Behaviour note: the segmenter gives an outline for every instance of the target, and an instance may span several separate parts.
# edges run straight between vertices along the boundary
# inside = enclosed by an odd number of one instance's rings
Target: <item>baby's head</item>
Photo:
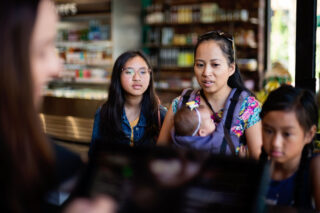
[[[210,111],[202,106],[197,107],[193,108],[186,105],[187,106],[182,106],[177,112],[174,117],[174,122],[175,134],[178,136],[206,136],[210,134],[214,131],[216,127],[213,120],[212,121]]]

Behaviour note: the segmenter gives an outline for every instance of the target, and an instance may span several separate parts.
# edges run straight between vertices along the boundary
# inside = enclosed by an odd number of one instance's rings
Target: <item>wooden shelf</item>
[[[79,69],[81,67],[85,67],[83,66],[90,67],[100,67],[104,68],[105,67],[109,67],[113,65],[111,61],[111,58],[110,61],[103,62],[99,63],[93,63],[79,62],[69,63],[65,63],[65,65],[66,67],[71,69],[72,68]]]
[[[103,48],[107,48],[112,47],[112,41],[108,40],[94,40],[90,41],[57,41],[56,44],[57,47],[67,47],[82,48],[86,48],[86,49],[90,47],[99,47],[99,49]]]
[[[247,73],[245,74],[254,73],[258,72],[258,70],[251,70],[243,68],[241,68],[240,71],[242,73]]]
[[[257,23],[249,21],[216,21],[218,22],[213,22],[207,23],[199,22],[181,23],[146,23],[147,26],[156,27],[190,27],[199,26],[203,26],[224,25],[222,26],[237,25],[255,27],[257,26]]]
[[[169,92],[176,93],[180,93],[186,88],[156,88],[157,91],[162,92]]]
[[[174,44],[165,45],[159,44],[144,44],[143,47],[146,48],[194,48],[195,46],[195,44],[186,44],[182,45]],[[243,51],[256,51],[259,49],[256,47],[252,47],[245,45],[236,45],[236,50]]]
[[[177,45],[175,44],[165,45],[159,44],[145,44],[144,47],[147,48],[194,48],[194,44]]]
[[[193,72],[193,67],[162,67],[158,68],[154,68],[160,71],[161,72]]]
[[[65,80],[61,79],[57,79],[50,82],[52,83],[63,84],[85,84],[102,85],[108,85],[110,82],[111,81],[107,79],[95,78],[78,78],[74,79]]]
[[[252,50],[256,51],[259,49],[256,47],[252,47],[245,45],[236,45],[236,50],[240,50],[243,51],[247,50],[252,51]]]

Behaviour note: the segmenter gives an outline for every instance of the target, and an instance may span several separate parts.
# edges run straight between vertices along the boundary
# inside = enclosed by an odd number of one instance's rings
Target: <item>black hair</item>
[[[196,111],[194,110],[190,110],[190,108],[188,106],[184,105],[175,113],[174,118],[174,122],[175,134],[178,136],[192,136],[192,135],[197,128],[199,122],[198,121],[198,116]]]
[[[236,62],[236,51],[233,38],[230,34],[219,31],[213,31],[204,34],[200,36],[199,37],[194,49],[194,57],[196,57],[196,53],[199,46],[203,42],[212,40],[216,42],[218,42],[217,43],[228,60],[229,65],[233,63],[235,64],[235,72],[229,78],[227,83],[229,87],[234,88],[235,88],[246,91],[251,95],[253,95],[251,91],[248,90],[245,86],[240,73],[240,70]]]
[[[262,108],[260,115],[262,119],[265,117],[268,112],[279,110],[280,111],[295,112],[298,122],[305,132],[309,131],[314,125],[318,128],[318,108],[314,94],[310,91],[305,89],[295,88],[289,85],[283,85],[270,93],[267,99]],[[304,177],[305,171],[308,166],[313,149],[313,139],[311,142],[305,145],[303,149],[297,174],[295,182],[295,195],[294,197],[295,201],[294,205],[297,207],[303,207],[304,202],[306,198],[304,196],[303,190],[306,190],[307,186]],[[260,157],[261,160],[266,160],[266,154],[264,149]]]
[[[100,116],[101,121],[99,126],[101,134],[101,141],[106,142],[115,142],[126,139],[126,137],[122,129],[121,123],[122,121],[122,115],[125,102],[125,92],[121,85],[121,81],[120,79],[122,70],[127,61],[133,58],[138,56],[142,58],[147,64],[149,69],[151,69],[150,63],[146,57],[142,52],[138,51],[127,51],[120,55],[115,62],[112,72],[111,82],[108,93],[108,99],[102,106]],[[146,91],[144,92],[141,104],[141,110],[146,118],[147,126],[145,133],[142,139],[158,136],[159,132],[158,115],[159,106],[160,102],[155,92],[153,82],[153,73],[151,70],[149,85]]]

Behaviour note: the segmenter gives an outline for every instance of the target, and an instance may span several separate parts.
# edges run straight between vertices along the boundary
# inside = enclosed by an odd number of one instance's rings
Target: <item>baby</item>
[[[200,136],[202,137],[207,136],[213,132],[216,128],[214,121],[211,119],[211,115],[209,110],[203,107],[197,105],[197,104],[193,102],[189,102],[185,105],[187,106],[182,106],[177,112],[174,117],[174,121],[175,135],[178,136]]]
[[[212,143],[215,139],[214,137],[217,126],[216,125],[211,117],[211,111],[205,107],[197,105],[194,101],[192,101],[181,107],[177,112],[174,117],[174,130],[171,135],[174,143],[179,147],[194,147],[195,149],[204,150],[208,151],[208,144]],[[236,154],[240,157],[247,157],[247,150],[246,146],[242,145],[236,148]]]

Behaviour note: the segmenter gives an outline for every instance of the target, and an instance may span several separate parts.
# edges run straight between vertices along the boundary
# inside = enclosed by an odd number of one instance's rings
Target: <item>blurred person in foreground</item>
[[[0,212],[46,212],[45,197],[49,191],[55,188],[69,176],[68,172],[76,172],[79,168],[74,164],[79,164],[79,157],[50,143],[43,132],[40,123],[38,115],[42,100],[42,89],[49,80],[57,75],[61,69],[61,65],[55,49],[55,39],[57,20],[58,20],[53,1],[49,0],[5,0],[0,2],[0,25],[2,29],[0,35],[0,109],[0,135],[1,187]],[[76,200],[66,207],[65,212],[110,212],[114,207],[113,202],[104,197],[93,200],[83,199]],[[63,163],[59,157],[63,157]],[[70,164],[67,168],[64,164]]]

